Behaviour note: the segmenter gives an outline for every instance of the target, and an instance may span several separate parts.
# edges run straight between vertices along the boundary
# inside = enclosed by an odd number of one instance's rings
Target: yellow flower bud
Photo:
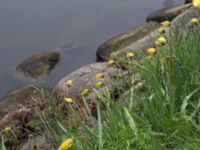
[[[154,48],[151,48],[147,49],[147,54],[150,56],[152,56],[156,54],[156,49]]]
[[[158,30],[160,34],[164,34],[166,32],[164,28],[162,27],[158,29]]]
[[[3,130],[4,133],[9,133],[11,131],[11,127],[5,127]]]
[[[104,83],[102,82],[98,82],[94,85],[98,88],[100,88],[104,86]]]
[[[198,23],[198,19],[196,18],[192,18],[190,21],[191,24],[193,25],[197,25]]]
[[[193,6],[200,7],[200,0],[193,0]]]
[[[109,66],[111,66],[115,63],[114,60],[109,60],[108,63]]]
[[[104,78],[104,74],[100,73],[96,74],[95,78],[96,76],[96,79],[100,79]]]
[[[168,21],[165,21],[161,22],[161,25],[165,27],[167,27],[171,26],[171,23]]]
[[[73,82],[73,80],[67,80],[66,83],[67,86],[70,87],[72,86]]]
[[[127,54],[127,58],[131,59],[132,58],[136,55],[132,52],[128,52]]]
[[[68,103],[72,103],[73,101],[73,99],[68,97],[66,97],[65,96],[64,101]]]
[[[67,150],[72,147],[74,143],[73,139],[70,138],[64,141],[63,142],[59,147],[58,150]]]
[[[82,96],[84,96],[88,95],[90,91],[88,90],[90,89],[84,89],[81,93]]]
[[[155,42],[155,46],[161,46],[165,45],[165,44],[167,41],[165,37],[159,37]]]

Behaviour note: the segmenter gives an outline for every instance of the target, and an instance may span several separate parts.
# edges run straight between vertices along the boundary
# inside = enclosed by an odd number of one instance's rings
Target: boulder
[[[192,3],[193,0],[185,0],[185,3]]]
[[[144,37],[150,33],[160,25],[161,24],[159,24],[155,22],[148,22],[133,28],[126,32],[116,36],[107,41],[101,45],[99,47],[97,50],[97,60],[101,61],[104,60],[108,60],[110,58],[110,54],[113,52],[118,51],[118,50],[123,48],[140,39]]]
[[[147,22],[151,21],[155,21],[160,22],[168,20],[169,21],[173,20],[173,19],[181,13],[183,12],[192,6],[192,4],[182,4],[184,5],[180,5],[172,6],[158,10],[157,10],[153,12],[147,16]]]
[[[128,46],[121,49],[117,51],[112,53],[111,56],[112,57],[117,57],[122,56],[129,51],[146,50],[146,49],[154,46],[154,41],[160,36],[160,34],[157,29],[153,31],[148,35],[134,42]],[[179,15],[171,22],[171,27],[165,27],[165,29],[166,33],[163,35],[162,36],[169,37],[170,37],[170,31],[174,32],[175,30],[179,30],[183,29],[188,26],[188,22],[189,23],[191,18],[199,18],[200,14],[200,8],[192,6],[190,8]]]
[[[176,28],[182,28],[186,27],[192,18],[199,18],[200,16],[200,9],[199,7],[195,7],[193,6],[187,10],[186,11],[182,13],[173,20],[171,24]]]
[[[10,92],[0,100],[0,128],[1,130],[5,128],[6,127],[11,127],[12,131],[15,135],[15,137],[6,134],[5,137],[9,140],[5,143],[8,148],[14,147],[15,150],[16,148],[16,144],[15,142],[17,137],[18,141],[23,142],[27,137],[30,133],[41,130],[40,129],[39,127],[38,127],[34,129],[28,128],[28,124],[34,117],[37,113],[37,112],[42,110],[48,106],[47,104],[49,99],[50,99],[50,93],[47,94],[47,90],[37,85],[30,84],[18,88]]]
[[[104,90],[111,84],[112,84],[112,80],[115,76],[119,76],[124,74],[124,72],[122,70],[115,67],[110,67],[106,64],[108,63],[93,63],[95,64],[91,64],[84,66],[68,75],[59,81],[57,85],[53,88],[53,94],[56,98],[57,99],[63,101],[65,97],[69,97],[75,99],[75,100],[82,99],[82,98],[81,94],[84,89],[88,89],[90,91],[88,95],[87,94],[87,98],[89,98],[93,97],[95,95],[95,91],[99,91]],[[101,88],[98,88],[94,85],[98,82],[103,82],[104,84],[105,85]],[[68,81],[69,80],[73,80],[73,84],[72,86],[68,88],[66,85],[66,81]],[[101,79],[96,79],[95,75],[99,73],[101,73],[105,76]]]
[[[18,88],[10,92],[3,97],[0,101],[0,118],[2,118],[8,114],[17,110],[21,108],[25,108],[34,104],[35,103],[39,102],[41,99],[41,92],[42,88],[38,86],[33,84],[29,84]]]
[[[20,74],[17,76],[21,75],[26,78],[30,78],[36,80],[34,79],[39,79],[41,77],[48,75],[50,72],[55,66],[58,62],[60,58],[60,54],[57,52],[41,52],[32,56],[25,60],[16,67],[16,71]]]

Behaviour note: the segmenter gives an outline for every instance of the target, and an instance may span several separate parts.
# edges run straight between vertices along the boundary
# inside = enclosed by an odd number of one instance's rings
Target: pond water
[[[146,17],[149,13],[166,5],[171,5],[179,3],[183,3],[184,0],[14,0],[16,1],[8,0],[0,0],[0,19],[1,23],[0,28],[0,98],[8,91],[26,83],[15,78],[14,78],[11,71],[14,66],[33,54],[42,51],[51,51],[63,47],[61,50],[61,61],[45,80],[47,80],[48,86],[52,87],[55,84],[63,77],[69,73],[82,66],[96,61],[96,48],[103,42],[115,35],[125,31],[141,23],[145,22]],[[75,47],[67,50],[66,46],[71,43],[75,43]]]

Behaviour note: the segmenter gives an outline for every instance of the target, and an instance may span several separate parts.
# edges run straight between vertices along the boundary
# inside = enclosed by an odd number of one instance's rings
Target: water
[[[63,77],[78,68],[84,65],[95,61],[96,59],[95,53],[98,46],[103,42],[115,35],[125,31],[141,23],[145,22],[146,17],[150,12],[163,7],[163,2],[167,0],[18,0],[14,1],[10,0],[0,0],[0,19],[1,23],[0,28],[0,89],[0,97],[10,90],[15,88],[20,85],[26,83],[15,78],[14,78],[10,71],[14,66],[33,54],[40,51],[51,51],[71,42],[76,43],[76,47],[71,49],[63,48],[61,54],[61,60],[54,71],[45,79],[47,82],[48,86],[52,86],[58,82]],[[168,0],[169,3],[164,3],[168,5],[173,4],[174,0]],[[176,0],[175,3],[183,3],[184,0]]]

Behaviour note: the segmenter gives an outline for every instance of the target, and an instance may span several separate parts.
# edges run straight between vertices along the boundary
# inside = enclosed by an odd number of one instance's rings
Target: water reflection
[[[176,0],[170,2],[165,0],[98,0],[36,0],[32,1],[22,0],[13,1],[5,0],[0,0],[0,18],[1,22],[0,33],[0,53],[1,51],[0,60],[1,60],[0,67],[1,72],[0,75],[0,96],[9,90],[24,83],[13,78],[10,74],[9,69],[31,55],[39,51],[47,51],[62,48],[62,57],[60,63],[47,79],[50,86],[58,81],[60,78],[83,65],[95,61],[95,54],[97,46],[114,35],[125,31],[145,21],[147,15],[154,10],[155,10],[167,5],[176,3],[180,3],[184,0]],[[75,42],[78,47],[68,50],[62,47],[62,44],[68,41]]]

